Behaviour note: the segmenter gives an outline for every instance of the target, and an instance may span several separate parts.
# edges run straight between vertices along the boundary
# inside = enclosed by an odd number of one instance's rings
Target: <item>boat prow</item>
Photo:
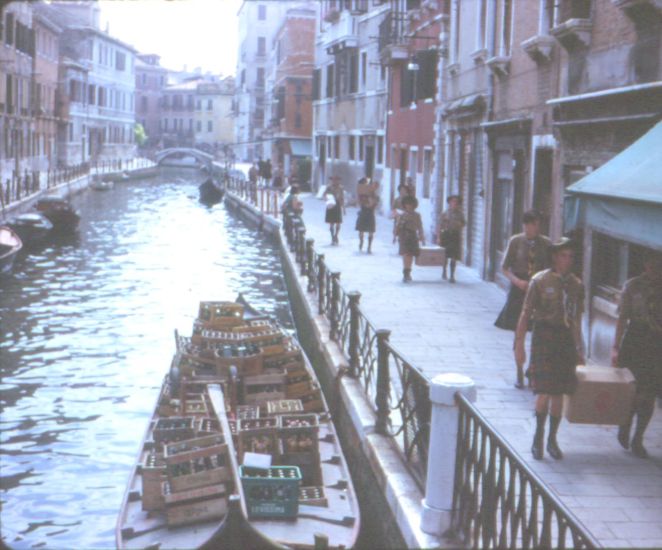
[[[23,244],[19,236],[14,230],[7,226],[0,226],[0,274],[9,274],[12,270],[15,259]]]

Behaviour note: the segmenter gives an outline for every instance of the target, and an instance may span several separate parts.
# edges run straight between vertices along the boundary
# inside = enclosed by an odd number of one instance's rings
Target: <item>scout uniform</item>
[[[549,266],[549,247],[552,243],[548,237],[539,235],[533,239],[527,239],[525,232],[512,236],[509,241],[502,265],[503,270],[509,269],[518,279],[529,281],[533,275]],[[495,322],[496,327],[506,330],[515,330],[521,311],[525,293],[518,287],[511,283],[506,303]]]
[[[459,260],[461,250],[460,242],[461,230],[467,224],[462,210],[459,208],[450,208],[443,212],[441,218],[441,235],[440,242],[445,249],[446,257],[452,259]]]
[[[619,310],[619,317],[629,321],[623,339],[619,354],[619,366],[629,368],[632,372],[637,382],[637,394],[662,394],[662,282],[656,281],[644,274],[627,281],[622,292]]]
[[[419,213],[414,211],[410,212],[406,212],[398,218],[396,230],[399,240],[399,255],[417,256],[420,252],[419,241],[419,234],[423,233],[422,221]]]
[[[327,208],[325,215],[325,223],[336,224],[342,223],[343,216],[342,215],[342,208],[344,204],[344,192],[341,185],[335,184],[327,188],[325,195],[329,194],[333,196],[336,202],[334,206]]]
[[[576,384],[575,369],[579,358],[578,347],[582,342],[575,342],[575,335],[579,328],[583,311],[584,297],[584,287],[580,279],[571,273],[563,276],[551,269],[547,269],[533,276],[524,300],[522,312],[526,319],[533,319],[534,324],[531,347],[530,365],[527,373],[536,394],[559,395],[573,392]]]

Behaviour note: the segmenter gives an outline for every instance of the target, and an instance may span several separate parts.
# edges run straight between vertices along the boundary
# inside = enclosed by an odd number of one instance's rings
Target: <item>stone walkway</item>
[[[340,246],[331,246],[328,227],[324,222],[324,201],[304,195],[304,217],[308,238],[314,238],[317,253],[324,253],[329,268],[341,271],[341,284],[346,291],[361,291],[361,307],[376,327],[392,330],[391,340],[413,364],[423,369],[430,378],[441,372],[458,372],[469,376],[477,383],[478,406],[485,416],[600,541],[605,547],[662,547],[662,412],[658,408],[644,440],[652,458],[642,461],[618,446],[615,427],[562,423],[559,433],[559,443],[565,454],[563,461],[555,461],[547,456],[541,461],[532,460],[530,449],[534,425],[532,392],[514,389],[515,369],[512,357],[512,334],[495,328],[493,323],[505,299],[505,293],[494,284],[482,281],[472,269],[459,266],[455,286],[441,280],[441,268],[413,266],[413,283],[402,284],[402,268],[396,245],[392,243],[392,220],[378,216],[373,255],[358,252],[358,234],[354,229],[357,209],[349,208],[340,233]]]

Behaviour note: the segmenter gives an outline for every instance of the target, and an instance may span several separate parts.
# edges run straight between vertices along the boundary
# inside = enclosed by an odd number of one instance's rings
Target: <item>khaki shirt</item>
[[[573,274],[569,274],[563,277],[550,268],[535,274],[531,280],[525,298],[522,313],[527,319],[531,318],[535,321],[541,321],[571,328],[579,328],[581,321],[581,317],[584,310],[584,302],[585,290],[581,280]]]
[[[548,237],[540,235],[531,240],[527,239],[524,233],[520,233],[511,237],[509,241],[502,265],[503,270],[509,270],[518,277],[523,277],[530,278],[536,273],[549,267],[550,263],[549,256],[549,247],[552,243]]]
[[[446,230],[459,231],[466,225],[466,221],[463,213],[461,209],[452,209],[450,208],[442,213],[441,220],[441,230]]]
[[[406,212],[398,218],[397,225],[397,235],[402,236],[406,233],[413,233],[420,232],[420,235],[423,235],[422,219],[418,212]]]
[[[645,274],[633,278],[627,281],[621,294],[619,309],[619,317],[635,322],[648,324],[652,330],[662,333],[662,282],[656,282]]]

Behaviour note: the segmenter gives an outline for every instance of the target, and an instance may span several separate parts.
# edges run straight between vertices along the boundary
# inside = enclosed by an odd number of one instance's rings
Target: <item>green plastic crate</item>
[[[245,496],[249,517],[293,518],[298,514],[298,494],[301,481],[301,473],[299,468],[295,466],[277,466],[266,469],[248,467],[241,465],[240,470],[240,476]]]

